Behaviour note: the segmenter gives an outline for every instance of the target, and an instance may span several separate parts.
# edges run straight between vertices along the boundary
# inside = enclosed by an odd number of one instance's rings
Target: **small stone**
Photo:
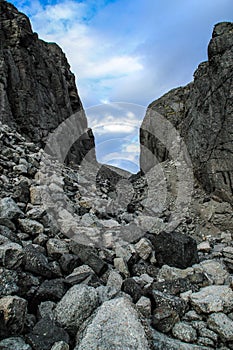
[[[13,171],[19,174],[27,174],[28,170],[27,166],[23,164],[18,164],[20,165],[17,165],[13,167]]]
[[[95,274],[92,268],[87,265],[83,265],[74,269],[74,270],[71,274],[66,277],[66,281],[73,285],[78,284],[84,281],[84,280],[92,275],[96,275]]]
[[[200,336],[208,338],[215,342],[217,342],[218,338],[218,335],[214,332],[212,330],[208,329],[205,327],[204,327],[199,330],[199,334]]]
[[[33,244],[36,244],[41,246],[45,246],[45,244],[46,244],[48,240],[48,236],[47,235],[42,233],[43,234],[39,234],[33,241]]]
[[[157,277],[158,281],[162,281],[166,280],[171,281],[179,279],[185,279],[194,274],[194,268],[190,267],[189,267],[185,269],[181,269],[173,267],[171,267],[167,265],[163,265],[159,271]]]
[[[190,297],[191,302],[193,306],[197,312],[202,312],[207,313],[224,311],[229,313],[233,308],[233,293],[232,289],[225,285],[219,286],[212,285],[214,286],[208,286],[200,289],[200,291],[196,293],[192,293]]]
[[[117,242],[116,245],[115,250],[116,256],[117,258],[121,258],[128,263],[132,257],[133,254],[135,254],[135,250],[133,246],[130,244],[124,245],[120,243]]]
[[[52,320],[56,319],[55,318],[54,312],[56,305],[56,303],[51,301],[44,301],[46,302],[41,302],[39,306],[38,307],[38,317],[41,318],[50,318]]]
[[[198,251],[204,252],[208,252],[206,253],[210,252],[211,248],[210,243],[208,241],[204,241],[200,243],[197,247]]]
[[[190,325],[184,322],[179,322],[177,323],[176,323],[172,330],[172,332],[174,336],[182,341],[189,343],[195,342],[197,339],[197,333],[195,329]]]
[[[200,316],[195,310],[191,310],[189,311],[184,315],[183,320],[188,321],[193,321],[202,320],[201,314]]]
[[[137,308],[142,314],[144,317],[149,319],[151,316],[151,308],[152,308],[150,299],[146,297],[142,296],[138,301],[136,304]]]
[[[84,285],[76,285],[71,288],[68,291],[57,305],[55,312],[56,317],[59,322],[62,326],[73,334],[75,334],[84,321],[88,318],[97,307],[98,305],[98,294],[94,288]]]
[[[200,263],[200,265],[204,272],[208,277],[212,284],[222,285],[226,283],[228,280],[230,275],[229,274],[222,264],[220,262],[213,260],[206,260]]]
[[[34,205],[39,205],[43,203],[43,199],[42,198],[43,194],[47,192],[47,187],[45,186],[31,186],[30,189],[30,195],[31,203]]]
[[[72,272],[74,269],[82,264],[81,260],[74,254],[63,254],[59,260],[59,263],[61,268],[64,272],[64,273],[68,274],[72,273]]]
[[[51,348],[54,344],[55,343],[59,341],[64,341],[65,343],[69,343],[69,336],[67,332],[54,321],[52,320],[48,317],[49,318],[42,318],[34,327],[31,333],[29,333],[26,337],[27,341],[31,344],[34,350],[50,350]]]
[[[11,197],[7,197],[0,200],[0,218],[5,219],[11,220],[16,219],[25,215],[23,213],[13,199]]]
[[[152,294],[156,307],[163,307],[167,306],[176,311],[179,316],[183,316],[185,314],[187,307],[187,302],[182,299],[178,297],[164,293],[161,292],[153,289]]]
[[[209,347],[213,348],[215,346],[215,342],[209,338],[205,337],[199,337],[198,340],[198,345],[202,345],[209,348]]]
[[[210,315],[207,322],[208,323],[208,327],[219,335],[223,341],[233,341],[233,321],[229,318],[223,313],[214,313]]]
[[[116,290],[116,291],[120,291],[122,286],[123,280],[123,279],[119,273],[115,270],[111,270],[109,274],[109,276],[107,282],[107,286],[112,288]]]
[[[126,263],[123,258],[115,258],[114,261],[114,267],[126,277],[129,277],[130,275],[127,264]]]
[[[113,289],[110,287],[104,286],[102,285],[96,288],[97,293],[98,291],[99,300],[100,304],[102,304],[106,301],[113,299],[118,293],[115,289]]]
[[[134,303],[138,303],[137,302],[141,297],[143,295],[143,291],[142,289],[133,278],[128,278],[124,280],[122,287],[122,291],[123,291],[131,296]]]
[[[53,239],[49,239],[46,245],[47,249],[48,255],[49,256],[53,258],[58,258],[63,254],[67,254],[69,253],[69,249],[67,243],[64,241],[59,239],[51,238]]]
[[[25,256],[24,267],[26,271],[32,272],[37,274],[48,278],[52,278],[54,276],[54,272],[51,269],[48,262],[47,258],[41,253],[32,245],[27,245],[25,248]]]
[[[34,299],[37,303],[43,301],[48,301],[48,300],[57,302],[61,299],[66,292],[68,288],[63,279],[54,279],[50,280],[47,280],[43,282],[42,283],[38,289],[35,295]]]
[[[18,275],[16,271],[12,271],[4,268],[0,268],[0,297],[9,295],[17,293],[19,289],[18,284],[17,286],[18,280]]]
[[[22,264],[24,257],[24,253],[22,248],[19,244],[10,242],[11,243],[7,243],[0,245],[0,263],[5,267],[11,269],[16,269]]]
[[[62,341],[58,342],[57,342],[52,346],[51,350],[69,350],[69,346],[66,342]]]
[[[0,320],[1,318],[0,327],[0,337],[5,337],[8,335],[16,335],[21,334],[24,328],[25,318],[26,320],[27,305],[27,301],[17,296],[7,296],[0,299]]]
[[[140,257],[144,260],[147,260],[151,254],[152,252],[152,247],[150,241],[145,238],[141,238],[141,240],[137,243],[135,244],[135,248]]]
[[[33,236],[35,236],[44,232],[44,227],[42,224],[35,220],[25,219],[19,219],[19,225],[22,231],[26,233],[30,234]]]
[[[31,346],[30,345],[25,343],[25,342],[22,338],[18,337],[12,337],[10,338],[5,339],[1,341],[0,342],[0,349],[3,350],[32,350]]]
[[[173,328],[174,324],[180,320],[178,313],[172,308],[168,305],[169,306],[164,305],[164,306],[157,307],[154,311],[152,317],[152,327],[156,329],[161,332],[166,333],[170,331]]]
[[[91,267],[98,276],[100,276],[106,272],[108,268],[108,266],[105,261],[98,256],[96,251],[94,249],[78,243],[71,241],[70,246],[71,251],[78,256],[81,261],[85,264],[86,264]]]
[[[221,233],[221,240],[223,243],[227,243],[232,242],[232,234],[229,232],[225,232]]]

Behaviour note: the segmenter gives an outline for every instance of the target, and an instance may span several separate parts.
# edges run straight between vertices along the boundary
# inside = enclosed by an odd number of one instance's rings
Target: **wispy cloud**
[[[110,140],[105,151],[100,147],[98,151],[100,158],[105,159],[106,152],[115,153],[123,152],[137,161],[137,154],[138,128],[145,113],[142,107],[135,112],[135,107],[119,109],[118,113],[107,110],[104,112],[94,108],[95,113],[87,108],[101,103],[107,106],[113,101],[131,102],[145,107],[153,100],[170,89],[187,83],[192,80],[192,75],[198,64],[207,58],[207,46],[214,24],[221,21],[233,21],[233,5],[232,0],[191,0],[188,1],[172,0],[155,1],[151,0],[82,0],[11,0],[19,9],[29,15],[34,29],[42,39],[58,43],[65,52],[76,76],[80,96],[87,111],[90,126],[94,129],[98,146],[106,141],[107,135],[119,141],[114,144]],[[126,163],[122,160],[121,165]]]

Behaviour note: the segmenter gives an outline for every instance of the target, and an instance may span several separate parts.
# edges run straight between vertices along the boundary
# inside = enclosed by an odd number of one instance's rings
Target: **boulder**
[[[85,330],[77,335],[77,344],[74,350],[95,350],[99,349],[106,350],[112,349],[117,350],[128,349],[149,350],[150,348],[145,331],[138,317],[138,315],[132,303],[128,299],[121,297],[106,302],[99,308],[91,321],[90,321]]]
[[[153,245],[155,252],[155,256],[157,261],[160,266],[167,265],[179,268],[184,269],[193,265],[198,262],[198,258],[197,245],[196,241],[194,239],[187,235],[176,232],[162,232],[157,235],[148,235]]]

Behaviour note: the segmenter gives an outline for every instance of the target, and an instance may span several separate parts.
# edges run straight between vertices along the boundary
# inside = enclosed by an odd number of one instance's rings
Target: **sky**
[[[227,0],[82,0],[9,0],[21,11],[28,15],[31,21],[33,29],[44,40],[58,43],[65,52],[76,78],[79,94],[87,114],[89,125],[93,129],[96,140],[98,161],[125,168],[136,173],[138,169],[139,150],[138,131],[148,104],[173,88],[185,85],[193,80],[193,74],[199,64],[207,59],[207,48],[212,32],[214,24],[223,21],[233,21],[233,0]]]

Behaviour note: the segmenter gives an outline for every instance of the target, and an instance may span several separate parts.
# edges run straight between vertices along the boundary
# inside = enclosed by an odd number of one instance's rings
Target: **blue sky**
[[[99,160],[136,171],[138,167],[138,127],[143,117],[145,107],[151,102],[174,87],[185,85],[192,80],[193,74],[199,63],[207,59],[207,46],[210,39],[214,24],[223,21],[233,21],[233,0],[98,0],[88,0],[84,1],[72,0],[12,0],[13,4],[30,17],[34,29],[43,40],[56,42],[63,48],[71,65],[72,70],[76,76],[79,93],[87,113],[89,124],[95,132],[97,145],[97,151]],[[92,107],[99,105],[103,107]]]

